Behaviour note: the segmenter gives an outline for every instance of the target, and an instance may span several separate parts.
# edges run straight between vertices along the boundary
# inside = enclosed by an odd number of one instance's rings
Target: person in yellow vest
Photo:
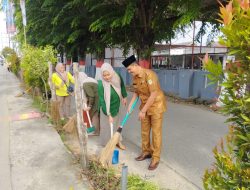
[[[52,82],[55,86],[56,90],[56,97],[58,102],[59,100],[59,112],[61,120],[64,121],[65,119],[70,117],[70,104],[71,98],[70,94],[74,92],[68,92],[68,88],[70,85],[70,83],[74,84],[74,79],[72,75],[70,73],[65,71],[65,68],[63,64],[62,63],[58,63],[55,68],[56,72],[55,71],[52,75]]]
[[[148,169],[153,170],[157,168],[159,164],[160,160],[160,156],[162,144],[162,129],[163,115],[166,110],[166,99],[164,94],[160,87],[159,81],[156,73],[149,69],[143,68],[136,63],[136,59],[134,54],[123,61],[122,64],[126,67],[128,71],[133,77],[133,83],[134,91],[133,96],[130,102],[128,107],[128,111],[129,111],[135,99],[139,96],[141,102],[139,115],[138,116],[141,122],[141,130],[142,148],[142,152],[139,156],[134,159],[137,161],[142,161],[146,159],[152,158]],[[152,142],[150,142],[150,134],[152,130]]]

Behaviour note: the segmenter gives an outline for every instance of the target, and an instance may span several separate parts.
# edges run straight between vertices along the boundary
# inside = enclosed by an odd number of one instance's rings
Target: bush
[[[25,83],[29,86],[36,87],[37,87],[41,90],[44,90],[44,86],[43,79],[47,85],[48,74],[49,76],[48,69],[48,61],[52,62],[52,63],[56,62],[56,56],[55,58],[56,53],[51,46],[47,46],[44,48],[38,48],[30,46],[25,47],[22,52],[23,55],[21,61],[21,68],[23,71],[23,75]]]
[[[10,63],[10,70],[16,75],[17,75],[20,69],[20,59],[18,57],[16,52],[12,49],[8,47],[6,47],[1,51],[3,52],[1,52],[4,57],[6,60],[9,65]]]
[[[121,185],[120,180],[121,182],[121,177],[117,172],[119,171],[117,171],[112,168],[105,168],[96,160],[90,160],[89,163],[89,167],[85,174],[87,176],[95,190],[119,190],[121,189]],[[138,175],[131,174],[133,175],[128,175],[127,190],[159,190],[161,189],[157,185],[152,182],[145,180],[144,180]]]
[[[229,61],[224,72],[225,81],[221,84],[224,89],[223,92],[223,96],[221,100],[224,105],[222,111],[227,114],[230,118],[226,121],[231,123],[229,133],[226,138],[226,148],[224,148],[224,142],[221,140],[220,146],[215,148],[213,152],[216,161],[212,169],[206,171],[203,180],[205,190],[247,190],[250,186],[250,90],[249,88],[250,82],[250,17],[249,0],[233,0],[225,7],[221,5],[220,12],[221,21],[224,25],[221,29],[224,35],[220,40],[220,43],[228,47],[231,55],[235,55],[235,61]],[[223,73],[220,66],[212,62],[212,60],[207,57],[204,61],[205,67],[212,74],[208,76],[215,81],[220,80]]]
[[[20,60],[17,55],[16,53],[14,54],[13,54],[7,58],[7,60],[10,64],[11,62],[10,66],[10,70],[16,75],[18,75],[18,73],[20,70]]]

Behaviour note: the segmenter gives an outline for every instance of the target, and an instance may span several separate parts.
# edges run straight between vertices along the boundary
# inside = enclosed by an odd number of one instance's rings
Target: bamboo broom
[[[69,133],[75,132],[76,128],[76,124],[77,120],[76,115],[77,114],[73,115],[63,127],[64,130]]]
[[[59,108],[59,102],[55,100],[51,100],[51,108],[50,112],[52,121],[56,123],[57,125],[60,119]]]
[[[116,145],[120,140],[122,129],[128,119],[129,116],[134,109],[136,104],[137,103],[139,98],[137,96],[137,98],[133,103],[132,105],[129,113],[126,113],[126,115],[122,122],[121,126],[118,128],[116,132],[106,145],[101,152],[99,159],[99,162],[104,166],[105,166],[109,165],[112,155],[116,146]]]

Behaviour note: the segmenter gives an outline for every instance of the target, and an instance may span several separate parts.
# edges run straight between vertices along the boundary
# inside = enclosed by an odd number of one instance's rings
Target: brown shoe
[[[153,160],[152,160],[148,168],[148,170],[154,170],[158,167],[159,163],[159,161],[156,161],[156,162]]]
[[[127,147],[120,142],[116,145],[119,149],[123,150],[127,149],[125,148]]]
[[[142,154],[134,159],[137,161],[142,161],[146,159],[149,159],[153,156],[150,154]]]

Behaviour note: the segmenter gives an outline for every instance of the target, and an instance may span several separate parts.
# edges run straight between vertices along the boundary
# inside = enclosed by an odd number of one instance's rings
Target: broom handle
[[[91,128],[92,127],[92,123],[89,115],[89,111],[86,111],[89,122]],[[85,102],[85,106],[87,109],[87,104]]]
[[[112,139],[113,133],[113,123],[110,123],[111,136]]]
[[[122,128],[125,124],[129,116],[134,109],[137,102],[138,102],[139,98],[138,96],[135,101],[133,103],[129,112],[130,113],[126,113],[126,115],[122,122],[121,126]]]

